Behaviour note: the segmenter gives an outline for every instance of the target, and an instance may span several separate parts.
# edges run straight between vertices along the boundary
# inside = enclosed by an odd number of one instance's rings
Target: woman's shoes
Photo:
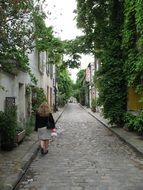
[[[48,150],[47,150],[43,153],[46,154],[48,153]]]
[[[42,149],[41,147],[41,154],[43,155],[48,153],[48,150],[44,151],[43,147]]]
[[[42,147],[41,149],[41,153],[43,156],[44,152],[44,149]]]

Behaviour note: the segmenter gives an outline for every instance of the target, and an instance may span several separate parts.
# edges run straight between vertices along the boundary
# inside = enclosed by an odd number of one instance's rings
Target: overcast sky
[[[48,21],[47,19],[47,24],[53,26],[57,36],[61,38],[62,40],[67,39],[73,39],[77,36],[83,35],[82,34],[82,33],[76,26],[76,20],[74,20],[75,16],[76,15],[72,12],[76,9],[76,0],[47,0],[47,10],[50,10],[52,14],[50,15]],[[93,62],[93,58],[90,57],[92,56],[82,56],[81,64],[81,68],[85,69],[89,63],[89,62]],[[79,70],[77,69],[73,69],[71,70],[70,71],[72,80],[76,81],[76,75]]]
[[[58,32],[59,37],[61,37],[61,39],[74,39],[77,35],[81,35],[81,31],[77,29],[76,25],[76,21],[74,19],[75,15],[73,12],[75,8],[76,10],[76,1],[74,0],[47,0],[47,9],[51,11],[52,13],[50,17],[49,15],[49,19],[47,22],[48,24],[52,24],[53,25],[56,32]]]

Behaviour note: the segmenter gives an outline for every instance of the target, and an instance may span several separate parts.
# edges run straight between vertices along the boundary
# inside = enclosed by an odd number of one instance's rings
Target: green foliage
[[[65,93],[63,94],[60,93],[58,96],[58,105],[59,107],[63,107],[67,102],[66,94]]]
[[[35,33],[36,42],[36,46],[39,51],[48,51],[48,63],[53,64],[58,64],[61,60],[63,56],[62,56],[63,54],[68,55],[68,59],[63,61],[63,64],[67,67],[74,68],[78,68],[80,64],[80,59],[81,57],[77,52],[78,47],[76,47],[77,42],[75,43],[74,41],[70,40],[62,41],[58,38],[54,37],[53,32],[53,28],[51,27],[47,27],[44,20],[45,17],[46,16],[41,13],[42,14],[37,14],[37,12],[33,13],[36,30]]]
[[[134,131],[138,133],[139,135],[143,135],[143,113],[142,111],[138,113],[139,114],[134,115],[131,113],[125,113],[124,118],[125,124],[125,128],[126,128],[130,131]]]
[[[47,63],[55,64],[59,62],[61,58],[62,53],[64,52],[63,45],[62,41],[58,38],[54,37],[53,30],[53,28],[51,27],[47,27],[45,23],[45,16],[42,12],[40,15],[39,11],[37,14],[37,9],[33,14],[34,21],[35,25],[35,30],[36,48],[40,51],[48,51],[48,56],[49,62]]]
[[[70,54],[81,53],[79,54],[85,53],[83,54],[91,53],[91,49],[89,47],[86,47],[87,43],[86,44],[87,40],[85,35],[81,36],[77,36],[75,39],[69,40],[65,40],[64,42],[65,50],[65,54],[69,54],[70,52]],[[88,50],[90,49],[90,51]]]
[[[79,28],[82,28],[84,33],[85,33],[85,37],[86,49],[88,49],[93,53],[95,52],[95,48],[99,50],[103,48],[103,44],[104,46],[106,43],[106,37],[109,31],[108,32],[109,22],[109,13],[110,3],[104,0],[100,1],[82,0],[77,0],[77,24]]]
[[[0,84],[0,89],[4,91],[6,91],[5,87],[1,85]]]
[[[99,71],[95,75],[94,81],[99,90],[99,103],[103,108],[103,112],[105,117],[109,119],[111,123],[114,123],[121,126],[124,122],[124,113],[126,112],[127,96],[127,90],[128,86],[135,85],[138,93],[142,93],[142,84],[143,76],[142,78],[143,68],[143,12],[142,10],[143,0],[140,1],[136,0],[127,0],[123,1],[117,0],[108,1],[104,0],[101,1],[97,0],[93,1],[89,0],[77,0],[77,22],[78,26],[82,29],[85,35],[83,42],[85,42],[86,51],[92,52],[95,56],[95,57],[99,59],[101,63]],[[81,46],[78,45],[79,51]],[[82,44],[81,42],[77,44]],[[136,123],[140,123],[139,121]]]
[[[93,47],[93,44],[92,46],[91,44],[92,48],[90,47],[89,46],[88,40],[89,41],[86,35],[82,35],[84,36],[77,36],[75,39],[71,40],[65,40],[64,43],[64,53],[69,56],[68,60],[64,62],[64,64],[69,66],[71,68],[78,68],[80,66],[81,62],[80,63],[81,55],[82,53],[87,54],[92,52]]]
[[[73,68],[78,68],[79,67],[81,62],[80,61],[81,56],[77,54],[73,54],[68,56],[71,58],[67,59],[69,60],[63,61],[63,63],[66,67]]]
[[[0,30],[1,35],[1,39],[0,58],[0,63],[3,70],[11,74],[17,75],[21,71],[28,72],[31,78],[31,80],[35,85],[37,82],[37,80],[31,71],[29,64],[28,54],[33,50],[34,46],[40,51],[48,51],[49,63],[54,64],[58,63],[61,58],[63,51],[62,43],[60,39],[54,37],[52,27],[47,27],[45,24],[45,14],[40,10],[39,5],[39,1],[37,0],[33,2],[33,0],[23,1],[19,1],[7,0],[0,3],[0,8],[1,14],[0,19],[2,26]],[[34,43],[36,39],[36,44]],[[36,6],[35,8],[35,4],[37,4]]]
[[[126,75],[127,81],[129,86],[132,85],[136,86],[138,90],[141,83],[142,78],[143,66],[143,53],[142,55],[143,49],[143,34],[142,30],[143,24],[143,16],[142,7],[143,1],[125,0],[124,5],[124,16],[123,35],[123,43],[122,45],[125,51],[125,62],[124,71]]]
[[[35,112],[37,110],[41,103],[45,102],[46,100],[46,96],[43,89],[38,87],[32,87],[32,96],[33,94],[32,101],[32,111]]]
[[[134,123],[134,130],[138,132],[138,134],[139,134],[143,135],[143,112],[142,111],[138,114],[140,115],[137,115],[135,120]]]
[[[112,125],[113,123],[119,126],[123,125],[123,115],[126,110],[126,89],[125,82],[124,78],[120,77],[122,76],[122,64],[121,66],[120,62],[115,64],[115,63],[114,59],[110,60],[109,58],[108,62],[104,63],[100,68],[100,70],[96,73],[97,77],[96,79],[97,81],[98,86],[99,94],[98,102],[100,106],[103,106],[103,112],[106,119],[107,117]],[[119,66],[120,64],[120,68]]]
[[[52,64],[56,64],[60,62],[64,53],[67,52],[65,45],[65,42],[63,42],[58,38],[54,36],[53,27],[47,27],[45,23],[45,19],[46,17],[45,13],[41,11],[40,3],[39,0],[34,1],[29,0],[27,1],[5,0],[0,3],[0,10],[1,14],[0,17],[1,26],[0,31],[1,35],[0,39],[1,43],[0,54],[0,63],[3,70],[11,74],[16,75],[21,71],[28,72],[31,78],[31,80],[34,84],[38,83],[35,77],[31,71],[29,64],[28,54],[34,49],[35,45],[39,52],[45,51],[48,52],[48,63]],[[79,55],[75,54],[71,54],[71,60],[69,59],[65,64],[73,68],[79,66],[80,63],[79,59]]]
[[[72,82],[70,78],[69,74],[67,70],[67,68],[62,65],[59,65],[57,69],[57,76],[58,86],[59,94],[58,92],[59,98],[58,96],[59,103],[58,101],[59,106],[61,103],[62,105],[65,104],[71,95],[72,91]]]
[[[76,98],[78,101],[79,103],[79,89],[77,88],[77,84],[73,84],[72,87],[73,91],[72,92],[72,96]]]
[[[28,119],[25,125],[26,135],[28,135],[28,136],[33,132],[35,124],[35,116],[33,115],[31,115]]]
[[[83,105],[85,104],[85,94],[86,86],[84,78],[85,80],[85,70],[80,70],[77,74],[77,78],[75,86],[75,94],[74,95],[76,96],[74,96],[77,100],[79,102]]]
[[[4,112],[1,111],[0,114],[0,123],[1,139],[1,145],[3,149],[8,150],[12,149],[14,146],[15,139],[16,135],[17,123],[17,119],[16,108],[14,107],[10,109],[8,109]]]
[[[106,2],[106,0],[101,1],[95,0],[97,1],[83,0],[77,0],[77,18],[78,26],[83,29],[86,37],[86,47],[88,47],[91,52],[95,54],[95,57],[99,59],[101,63],[100,68],[96,76],[96,86],[98,86],[99,94],[99,99],[98,101],[101,106],[103,106],[103,113],[105,117],[109,119],[110,123],[115,124],[121,126],[123,123],[123,114],[126,110],[126,79],[124,73],[124,56],[122,46],[122,38],[121,33],[122,35],[123,15],[124,17],[123,10],[123,1],[115,0]]]
[[[91,102],[91,106],[94,110],[96,107],[96,99],[94,97]]]
[[[134,125],[136,118],[136,116],[132,114],[127,112],[127,113],[124,114],[124,118],[125,126],[124,127],[128,129],[130,131],[134,131],[135,126]]]
[[[31,13],[34,7],[33,6],[32,1],[22,1],[5,0],[7,1],[2,1],[0,4],[0,9],[1,13],[0,20],[2,26],[0,30],[1,36],[0,61],[1,59],[0,64],[2,65],[2,69],[12,74],[18,74],[14,72],[16,71],[15,70],[19,69],[17,70],[27,71],[28,69],[28,58],[26,52],[30,51],[32,47],[33,41],[33,30],[34,26],[32,22],[32,20]]]
[[[79,46],[77,42],[75,41],[77,40],[65,40],[64,42],[63,40],[64,48],[64,54],[67,55],[68,55],[68,59],[66,60],[64,60],[64,64],[67,66],[69,66],[69,68],[77,68],[79,67],[81,62],[80,63],[80,58],[81,58],[78,46]]]
[[[54,36],[54,32],[52,27],[47,27],[45,23],[45,15],[42,13],[37,13],[37,9],[33,14],[34,21],[35,25],[35,30],[36,48],[37,48],[39,52],[45,51],[48,52],[48,63],[51,64],[57,64],[61,61],[63,53],[64,53],[64,42],[63,42],[58,38]]]

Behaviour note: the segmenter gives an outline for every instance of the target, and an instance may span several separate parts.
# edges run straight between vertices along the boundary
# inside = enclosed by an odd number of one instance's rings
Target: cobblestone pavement
[[[27,172],[25,177],[17,189],[18,190],[143,190],[142,175],[143,177],[143,159],[138,155],[115,135],[101,124],[97,121],[77,104],[69,104],[57,124],[59,128],[59,136],[51,143],[48,155],[42,156],[39,153]]]

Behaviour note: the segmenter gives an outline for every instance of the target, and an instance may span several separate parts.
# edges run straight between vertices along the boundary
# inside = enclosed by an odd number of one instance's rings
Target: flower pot
[[[11,151],[14,147],[14,141],[13,143],[9,142],[5,143],[1,143],[1,149],[5,151]]]
[[[92,112],[96,112],[96,108],[91,108]]]
[[[18,132],[17,131],[16,138],[16,143],[20,143],[24,138],[25,136],[25,132],[27,131],[23,130]]]

